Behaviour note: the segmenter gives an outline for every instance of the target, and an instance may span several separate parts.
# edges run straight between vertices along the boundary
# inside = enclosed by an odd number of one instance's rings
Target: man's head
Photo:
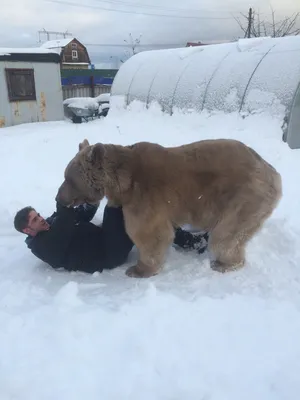
[[[14,225],[16,230],[22,233],[32,236],[36,236],[36,234],[42,231],[45,231],[49,229],[49,224],[45,220],[39,213],[37,213],[35,209],[29,206],[18,211],[15,216],[14,221]]]

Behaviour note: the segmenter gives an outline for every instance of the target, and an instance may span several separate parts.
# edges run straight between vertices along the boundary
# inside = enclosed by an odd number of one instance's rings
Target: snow
[[[99,113],[100,113],[105,110],[110,108],[110,107],[109,103],[102,103],[104,104],[100,104],[99,107]]]
[[[222,61],[228,56],[228,50],[227,45],[220,46],[216,52],[216,48],[213,44],[212,46],[207,46],[201,47],[204,52],[194,53],[191,61],[180,78],[177,84],[176,90],[174,94],[173,106],[174,105],[184,110],[192,108],[198,111],[202,110],[205,101],[206,89],[211,79],[214,72]],[[205,58],[205,62],[203,62],[203,57]]]
[[[259,46],[266,43],[266,44],[270,43],[270,41],[271,37],[257,37],[253,38],[249,38],[239,39],[237,42],[237,46],[239,51],[245,51],[252,50],[256,51],[258,47]]]
[[[43,43],[40,47],[46,49],[50,49],[54,52],[58,54],[60,54],[62,50],[62,48],[68,45],[74,38],[65,38],[63,39],[51,40]],[[80,63],[83,64],[88,64],[86,63]]]
[[[76,62],[76,65],[89,65],[89,63],[81,62]],[[72,65],[75,64],[71,62],[67,63],[69,62],[64,62],[64,65]]]
[[[198,39],[194,40],[189,40],[188,44],[189,43],[196,43],[194,44],[199,43],[205,45],[220,44],[225,43],[229,43],[233,41],[231,40],[209,40],[204,42],[201,40]]]
[[[10,48],[0,48],[0,57],[1,55],[18,54],[24,54],[22,53],[31,54],[40,54],[51,53],[55,52],[55,51],[44,49],[39,47],[37,48],[12,48],[8,47]]]
[[[280,106],[275,107],[274,102],[280,103],[285,107],[290,108],[297,88],[300,82],[300,37],[275,38],[273,44],[266,57],[263,58],[251,80],[245,97],[245,101],[243,107],[243,111],[253,112],[262,108],[271,112],[276,113]],[[257,96],[257,92],[268,92],[269,98],[266,97],[266,101],[262,106],[262,96]]]
[[[111,97],[110,93],[103,93],[94,98],[96,99],[95,100],[99,103],[108,102],[109,104],[110,100],[110,95]]]
[[[239,110],[242,98],[252,74],[254,70],[261,58],[261,54],[257,53],[253,54],[245,51],[245,52],[239,54],[233,53],[227,55],[215,71],[213,78],[210,83],[205,100],[205,107],[211,110],[222,110],[228,112],[233,112]],[[235,101],[231,103],[228,101],[233,90],[236,92]]]
[[[41,45],[42,48],[50,49],[55,48],[61,48],[66,46],[75,38],[63,38],[65,39],[60,39],[52,40],[45,42],[42,44]]]
[[[112,86],[112,95],[121,95],[126,96],[126,102],[129,103],[134,100],[139,100],[149,104],[157,101],[165,111],[171,113],[174,107],[187,110],[192,109],[200,111],[204,109],[234,112],[240,109],[245,113],[260,112],[263,98],[254,99],[258,90],[265,93],[266,103],[262,107],[277,114],[278,108],[273,107],[276,102],[286,109],[291,106],[295,92],[299,84],[300,70],[300,37],[296,37],[242,39],[234,42],[175,49],[145,51],[132,57],[120,67]]]
[[[85,109],[97,110],[99,108],[99,104],[96,100],[95,98],[87,97],[76,97],[72,98],[64,99],[63,104],[66,106],[70,108],[73,107]]]
[[[300,165],[299,150],[291,150],[281,139],[281,117],[262,113],[243,118],[235,113],[174,113],[172,117],[161,113],[155,104],[146,110],[145,104],[133,101],[125,111],[123,98],[112,96],[110,112],[106,118],[81,124],[66,121],[26,124],[2,129],[0,137],[0,166],[2,173],[0,250],[0,400],[80,400],[84,399],[177,400],[298,400],[300,390],[299,372],[300,366],[300,230],[299,197]],[[65,166],[76,152],[80,141],[87,137],[91,143],[100,142],[126,144],[147,140],[171,146],[202,139],[219,137],[236,138],[253,147],[282,174],[284,195],[277,209],[247,248],[247,264],[242,270],[220,275],[210,269],[207,254],[202,255],[170,249],[164,269],[160,274],[149,279],[139,280],[126,277],[124,270],[136,260],[136,250],[131,253],[127,264],[114,270],[92,275],[53,270],[33,256],[24,243],[25,236],[14,230],[13,221],[16,210],[30,204],[46,217],[54,211],[56,190],[62,181]],[[100,224],[105,204],[104,200],[93,222]]]
[[[103,102],[109,102],[110,100],[110,93],[104,93],[94,98],[90,97],[80,97],[68,98],[63,101],[64,106],[71,108],[73,107],[85,109],[95,110],[99,109],[99,104]]]

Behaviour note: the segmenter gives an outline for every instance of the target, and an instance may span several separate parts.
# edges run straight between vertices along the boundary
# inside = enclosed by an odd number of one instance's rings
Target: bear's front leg
[[[139,251],[139,259],[137,265],[131,267],[126,270],[126,275],[130,277],[143,278],[147,278],[158,274],[162,268],[167,250],[174,238],[174,230],[170,224],[164,221],[160,224],[156,224],[149,229],[146,223],[144,229],[139,228],[133,236],[132,239]]]

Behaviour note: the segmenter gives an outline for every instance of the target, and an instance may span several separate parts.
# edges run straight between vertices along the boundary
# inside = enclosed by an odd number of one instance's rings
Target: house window
[[[72,50],[72,59],[77,59],[78,58],[78,54],[77,50]]]
[[[5,68],[6,75],[6,79],[8,91],[9,102],[17,101],[36,100],[35,84],[34,75],[34,69],[19,69]]]
[[[77,47],[77,43],[72,43],[71,45],[73,50],[74,48],[76,51]]]

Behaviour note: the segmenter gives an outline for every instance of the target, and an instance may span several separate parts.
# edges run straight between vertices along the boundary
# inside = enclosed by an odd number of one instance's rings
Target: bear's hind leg
[[[209,249],[215,254],[215,260],[211,262],[211,268],[216,271],[221,272],[227,272],[236,270],[242,268],[245,263],[245,248],[248,242],[261,227],[262,223],[259,222],[248,228],[243,227],[239,232],[222,232],[222,227],[217,228],[211,233],[210,238]]]
[[[211,268],[216,271],[223,273],[236,270],[243,267],[245,263],[245,244],[239,243],[238,244],[237,240],[231,241],[229,240],[222,243],[211,247],[216,257],[215,261],[211,261]]]
[[[266,219],[271,215],[276,203],[276,195],[270,197],[261,194],[262,190],[257,193],[244,194],[242,197],[236,196],[235,201],[232,201],[221,221],[215,226],[210,235],[209,248],[214,253],[216,260],[211,263],[212,269],[220,272],[224,272],[238,269],[244,266],[245,262],[245,247],[250,240],[261,228]]]

